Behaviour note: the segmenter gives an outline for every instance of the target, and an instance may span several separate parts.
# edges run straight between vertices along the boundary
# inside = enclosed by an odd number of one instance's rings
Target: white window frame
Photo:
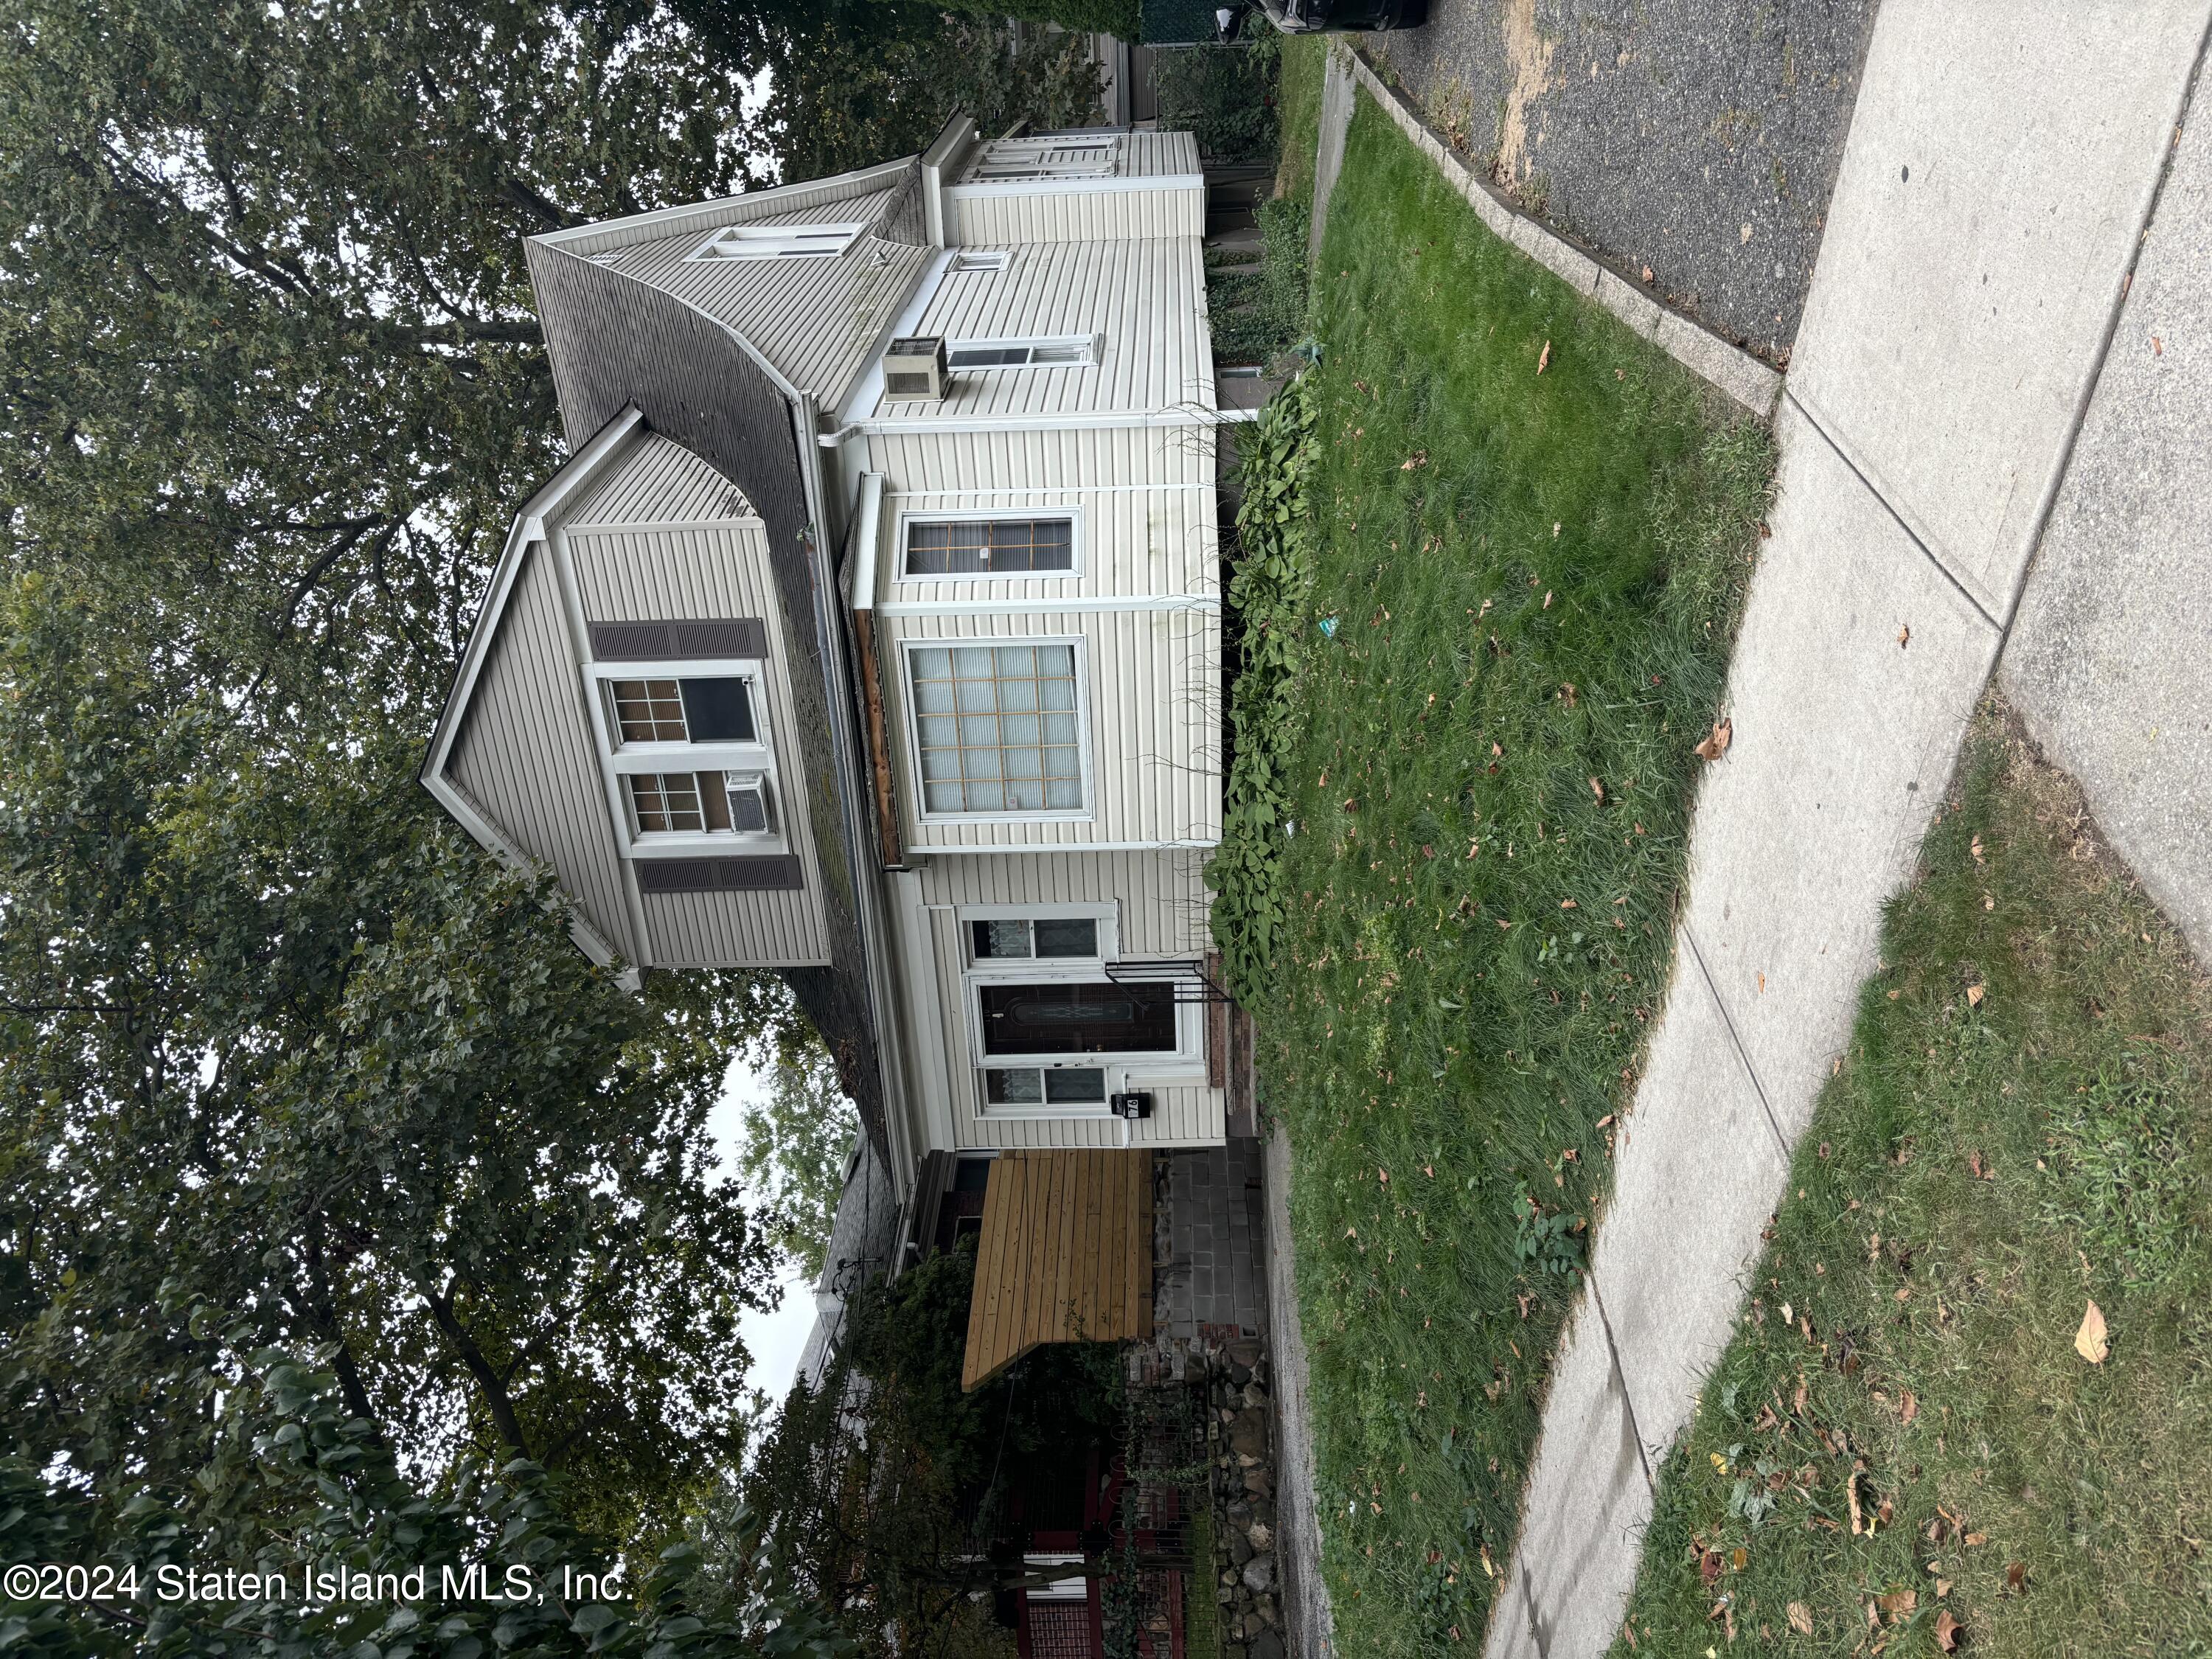
[[[900,585],[924,586],[955,582],[1060,581],[1080,576],[1084,572],[1085,550],[1084,519],[1081,507],[1054,505],[1033,508],[1012,507],[945,510],[902,509],[894,517],[893,580]],[[908,574],[906,568],[908,526],[1016,520],[1063,519],[1070,520],[1071,564],[1067,569],[941,574],[934,573]]]
[[[1164,1079],[1191,1072],[1202,1079],[1203,1021],[1195,1005],[1176,1005],[1176,1049],[1022,1057],[988,1055],[979,992],[985,984],[1105,981],[1107,964],[1120,962],[1119,904],[1107,903],[1040,903],[957,906],[954,910],[962,967],[960,991],[979,1116],[988,1119],[1058,1120],[1111,1117],[1109,1103],[991,1103],[986,1073],[1005,1070],[1099,1070],[1105,1073],[1102,1092],[1107,1096],[1125,1091],[1133,1075]],[[971,922],[1013,920],[1091,920],[1097,927],[1098,956],[1085,957],[977,958],[974,953]]]
[[[922,825],[1087,822],[1095,817],[1095,791],[1091,725],[1091,701],[1087,639],[1079,635],[968,636],[920,636],[900,641],[899,694],[905,714],[905,738],[916,821]],[[927,808],[917,710],[911,658],[917,650],[1012,647],[1073,646],[1079,772],[1084,803],[1079,808],[996,811],[933,812]]]
[[[998,139],[986,144],[961,183],[991,183],[1116,176],[1126,155],[1125,134],[1115,130],[1103,130],[1091,136],[1079,131]],[[1103,160],[1093,157],[1091,152],[1105,151]]]
[[[947,275],[980,274],[1001,272],[1007,268],[1010,255],[1006,250],[960,249],[955,252],[947,270]]]
[[[860,222],[796,224],[735,224],[717,228],[686,257],[686,263],[721,264],[789,258],[833,258],[842,256],[866,226]]]
[[[598,758],[617,832],[617,851],[625,860],[645,860],[661,857],[788,854],[791,807],[782,789],[774,744],[765,662],[754,659],[596,660],[584,667],[585,698],[594,732]],[[757,738],[751,742],[621,742],[614,720],[611,683],[617,680],[704,678],[736,678],[747,680]],[[749,833],[734,830],[641,831],[626,775],[689,771],[758,776],[766,785],[771,818],[769,832]]]
[[[969,374],[1025,372],[1074,368],[1097,368],[1103,357],[1103,334],[1096,332],[1085,335],[1050,335],[1022,337],[960,338],[947,340],[947,372]],[[963,364],[957,360],[963,351],[1006,350],[1024,348],[1032,353],[1032,359],[1013,363]],[[1039,349],[1076,351],[1079,356],[1042,362],[1032,360]]]

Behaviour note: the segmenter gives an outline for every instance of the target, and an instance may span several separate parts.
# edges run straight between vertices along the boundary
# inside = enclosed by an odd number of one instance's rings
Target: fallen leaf
[[[1857,1474],[1855,1471],[1847,1476],[1844,1489],[1851,1530],[1853,1535],[1860,1535],[1866,1530],[1857,1487]]]
[[[1911,1615],[1917,1607],[1917,1592],[1909,1588],[1889,1591],[1877,1598],[1878,1605],[1893,1624],[1902,1622]]]
[[[1742,1571],[1747,1565],[1747,1550],[1740,1547],[1733,1550],[1731,1556],[1731,1565],[1735,1571]]]
[[[1642,280],[1647,284],[1652,283],[1655,280],[1655,274],[1652,267],[1645,264],[1642,268],[1641,273]]]
[[[1981,1156],[1978,1150],[1970,1150],[1967,1160],[1971,1174],[1977,1181],[1984,1178],[1984,1170]]]
[[[1802,1417],[1805,1409],[1809,1391],[1804,1373],[1801,1370],[1798,1375],[1797,1383],[1793,1397],[1793,1414]]]
[[[1577,901],[1571,898],[1561,901],[1559,908],[1563,909],[1573,909],[1578,908]]]
[[[1987,1541],[1987,1534],[1980,1532],[1968,1532],[1964,1534],[1963,1542],[1968,1547],[1980,1547]]]
[[[1934,1580],[1935,1593],[1939,1598],[1948,1595],[1952,1586],[1952,1580],[1938,1577]]]
[[[2023,1592],[2025,1586],[2025,1563],[2015,1561],[2008,1564],[2006,1571],[2006,1580],[2008,1589],[2015,1592]]]
[[[1709,763],[1717,761],[1728,749],[1732,740],[1732,720],[1724,718],[1714,724],[1711,736],[1695,746],[1693,752],[1700,758]]]
[[[1986,988],[1979,984],[1968,987],[1966,994],[1970,1006],[1978,1006],[1984,1000],[1986,994]]]
[[[1597,802],[1601,805],[1605,803],[1607,798],[1605,787],[1599,778],[1593,776],[1589,779],[1589,784]]]
[[[1428,459],[1427,453],[1424,449],[1417,452],[1401,464],[1401,470],[1409,471],[1426,465]]]
[[[2154,335],[2151,338],[2151,343],[2154,356],[2162,356],[2162,342],[2160,337]]]
[[[1550,589],[1546,591],[1540,609],[1548,610],[1553,600],[1553,593]]]
[[[1540,374],[1544,372],[1548,364],[1552,346],[1551,341],[1547,339],[1541,350],[1536,372]]]
[[[1934,1626],[1934,1634],[1940,1651],[1948,1653],[1955,1651],[1959,1644],[1960,1623],[1948,1609],[1939,1611]]]
[[[1978,833],[1972,839],[1970,845],[1970,854],[1977,863],[1985,862],[1984,845]]]
[[[1909,624],[1902,624],[1897,637],[1897,642],[1901,650],[1908,647],[1911,636]]]
[[[1382,1184],[1387,1184],[1389,1179],[1388,1170],[1378,1166],[1378,1181]]]
[[[1723,1561],[1720,1553],[1715,1550],[1706,1550],[1700,1558],[1699,1567],[1701,1579],[1707,1584],[1716,1582],[1719,1577],[1723,1567]]]
[[[1814,1633],[1813,1616],[1810,1610],[1803,1602],[1792,1601],[1788,1604],[1786,1611],[1789,1623],[1792,1630],[1802,1635],[1809,1637]]]
[[[2086,1360],[2094,1364],[2104,1363],[2109,1351],[2106,1320],[2096,1303],[2091,1299],[2087,1304],[2082,1321],[2075,1340],[2075,1348]]]
[[[1917,1414],[1918,1402],[1912,1390],[1900,1390],[1899,1406],[1902,1422],[1907,1425],[1911,1424]]]

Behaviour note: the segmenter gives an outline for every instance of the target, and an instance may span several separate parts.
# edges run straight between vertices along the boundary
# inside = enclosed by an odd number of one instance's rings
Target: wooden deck
[[[994,1160],[986,1191],[962,1381],[965,1391],[985,1383],[1041,1342],[1147,1339],[1152,1334],[1152,1189],[1149,1150],[1009,1152]]]

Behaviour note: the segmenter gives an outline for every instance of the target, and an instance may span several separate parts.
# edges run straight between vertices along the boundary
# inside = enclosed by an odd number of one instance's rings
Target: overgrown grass
[[[1210,252],[1207,284],[1210,323],[1217,365],[1268,364],[1294,346],[1305,331],[1308,307],[1308,248],[1310,211],[1304,201],[1278,197],[1261,204],[1258,216],[1263,240],[1255,261],[1240,249]],[[1243,264],[1257,264],[1256,270],[1240,269]]]
[[[1583,1218],[1607,1182],[1605,1129],[1663,983],[1698,739],[1712,715],[1771,465],[1765,432],[1729,420],[1687,374],[1491,234],[1378,111],[1361,101],[1318,272],[1310,592],[1290,634],[1297,672],[1277,765],[1296,835],[1273,838],[1286,903],[1282,933],[1255,987],[1264,1102],[1291,1131],[1300,1297],[1310,1351],[1323,1558],[1342,1652],[1394,1656],[1478,1640],[1510,1545],[1551,1352],[1582,1254]]]
[[[2075,791],[2007,732],[1991,708],[1970,738],[1956,790],[1923,850],[1924,874],[1888,918],[1882,972],[1865,991],[1850,1050],[1803,1142],[1743,1328],[1717,1367],[1686,1443],[1668,1466],[1632,1614],[1640,1654],[1700,1653],[1735,1630],[1735,1653],[1938,1653],[1938,1620],[1956,1620],[1963,1651],[1991,1656],[2206,1655],[2212,1642],[2212,987],[2118,866],[2098,852]],[[2073,1346],[2090,1300],[2110,1323],[2110,1357],[2093,1365]]]
[[[1328,44],[1326,35],[1299,35],[1283,39],[1276,93],[1280,136],[1276,189],[1278,196],[1310,204],[1314,187],[1322,79]]]

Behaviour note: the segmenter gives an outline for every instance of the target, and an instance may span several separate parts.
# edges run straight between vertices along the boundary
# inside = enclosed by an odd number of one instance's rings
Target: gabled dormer
[[[518,515],[425,766],[425,782],[481,842],[513,860],[550,864],[574,904],[580,939],[595,955],[648,966],[812,966],[829,963],[821,860],[803,797],[802,732],[793,697],[794,646],[781,621],[763,522],[740,489],[686,447],[652,430],[634,409],[609,424]]]

